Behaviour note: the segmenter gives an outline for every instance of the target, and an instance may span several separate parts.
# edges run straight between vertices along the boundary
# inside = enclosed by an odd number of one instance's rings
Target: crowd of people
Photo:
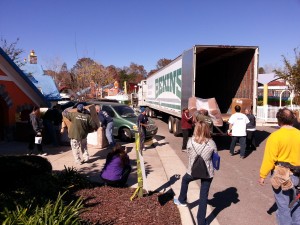
[[[281,108],[277,113],[276,117],[278,122],[279,128],[268,137],[260,170],[260,176],[258,182],[260,185],[264,185],[266,176],[271,173],[271,182],[275,199],[278,208],[276,215],[278,225],[287,225],[300,224],[300,205],[299,201],[294,201],[300,194],[300,153],[299,149],[300,145],[300,134],[298,116],[296,113],[286,108]],[[200,178],[201,182],[199,206],[197,216],[197,224],[203,225],[207,224],[205,217],[206,212],[208,192],[213,178],[214,172],[212,164],[212,153],[217,150],[216,144],[211,138],[211,130],[209,127],[213,123],[209,120],[207,112],[204,110],[197,111],[194,116],[190,115],[188,108],[184,108],[182,112],[183,139],[182,150],[188,152],[188,160],[187,172],[182,178],[181,189],[178,198],[174,198],[174,203],[180,206],[187,206],[187,194],[189,182],[200,179],[192,176],[192,166],[196,159],[197,154],[203,158],[209,174],[207,178]],[[236,154],[234,149],[238,141],[240,145],[240,156],[243,160],[246,156],[246,150],[256,150],[257,147],[255,138],[256,124],[256,119],[249,108],[245,108],[245,113],[241,113],[241,106],[235,105],[235,114],[232,114],[228,121],[229,125],[228,134],[231,138],[231,143],[229,149],[231,157]],[[194,127],[194,131],[191,138],[188,137]]]
[[[299,123],[294,112],[286,108],[283,108],[278,111],[276,116],[278,121],[279,129],[274,132],[268,137],[260,170],[258,183],[264,186],[266,177],[271,174],[271,182],[277,207],[277,220],[279,225],[292,224],[300,224],[300,207],[299,202],[292,204],[292,200],[299,194],[300,156],[299,145],[300,147],[300,136]],[[182,109],[182,118],[181,123],[183,136],[182,147],[182,151],[187,152],[188,162],[186,174],[182,177],[180,193],[178,198],[174,198],[174,203],[180,206],[187,206],[187,195],[189,183],[195,180],[201,180],[199,205],[197,216],[197,225],[206,224],[206,210],[209,190],[214,176],[214,169],[212,163],[212,154],[217,152],[217,146],[212,138],[213,122],[209,116],[207,110],[202,109],[191,115],[188,108]],[[28,147],[28,155],[32,154],[35,146],[36,146],[39,155],[47,155],[43,150],[41,140],[44,128],[48,134],[49,140],[54,146],[59,145],[58,132],[62,116],[68,119],[71,123],[68,134],[75,162],[80,164],[89,161],[89,156],[87,145],[87,133],[97,130],[98,126],[83,105],[78,104],[75,112],[70,112],[66,110],[61,113],[59,107],[54,107],[46,112],[42,120],[39,107],[34,107],[29,117],[30,131],[30,139]],[[106,161],[100,175],[101,178],[105,184],[115,187],[124,187],[132,169],[126,147],[116,142],[112,134],[113,124],[113,119],[97,105],[95,108],[100,122],[100,126],[105,130],[105,134],[108,140],[110,152],[107,154]],[[230,155],[238,154],[235,150],[236,143],[239,142],[240,146],[240,156],[243,160],[247,155],[247,150],[256,150],[256,141],[255,137],[256,127],[256,120],[250,109],[246,108],[244,113],[241,112],[241,107],[237,104],[234,108],[235,112],[231,116],[228,121],[229,126],[227,135],[231,136],[231,143],[229,149]],[[141,108],[141,112],[137,120],[137,125],[140,136],[140,150],[144,150],[145,131],[148,121],[144,108]],[[204,178],[195,178],[192,174],[192,167],[198,155],[202,157],[209,175]],[[62,131],[66,128],[62,127]]]
[[[60,106],[56,105],[46,111],[42,117],[39,107],[33,107],[32,111],[29,116],[29,123],[30,127],[29,134],[29,142],[27,155],[32,155],[35,147],[37,148],[38,155],[48,155],[43,150],[43,144],[50,144],[55,147],[61,145],[60,137],[68,128],[68,136],[75,163],[80,165],[88,162],[90,158],[87,146],[87,139],[88,133],[94,132],[100,127],[105,130],[104,136],[108,141],[108,148],[112,151],[108,153],[105,165],[101,173],[101,177],[105,184],[118,187],[125,186],[131,170],[130,161],[126,149],[115,141],[113,134],[114,121],[112,117],[110,117],[106,111],[102,110],[100,105],[96,105],[95,108],[99,121],[100,126],[95,122],[90,113],[90,111],[85,108],[83,104],[78,104],[75,110],[71,111],[68,109],[61,111]],[[146,131],[146,127],[148,123],[148,118],[145,113],[145,108],[141,108],[141,112],[137,119],[137,125],[140,136],[140,149],[145,150],[144,144]],[[63,117],[70,121],[68,125],[63,121]]]

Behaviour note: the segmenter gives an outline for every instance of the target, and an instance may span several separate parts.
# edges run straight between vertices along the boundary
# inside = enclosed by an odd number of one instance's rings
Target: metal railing
[[[277,122],[276,115],[276,114],[280,108],[284,108],[283,107],[275,106],[271,106],[267,105],[265,106],[257,106],[257,113],[256,118],[259,119],[264,120],[266,122]],[[293,106],[284,106],[292,110],[300,110],[300,106],[296,105],[291,105]]]

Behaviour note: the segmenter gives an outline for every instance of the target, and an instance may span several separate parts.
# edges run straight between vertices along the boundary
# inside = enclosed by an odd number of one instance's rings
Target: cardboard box
[[[108,146],[108,141],[105,135],[105,129],[104,129],[101,127],[100,126],[96,132],[89,133],[87,137],[87,144],[92,145],[98,148],[104,148]]]
[[[245,109],[248,108],[248,109],[252,109],[252,100],[247,98],[234,98],[232,99],[231,110],[231,114],[234,114],[236,112],[234,108],[235,108],[236,105],[239,105],[241,108],[241,113],[245,113]]]
[[[203,99],[195,97],[191,97],[188,101],[188,107],[191,115],[195,115],[195,112],[201,109],[206,109],[213,122],[214,126],[223,126],[223,121],[221,112],[215,99],[216,98]]]

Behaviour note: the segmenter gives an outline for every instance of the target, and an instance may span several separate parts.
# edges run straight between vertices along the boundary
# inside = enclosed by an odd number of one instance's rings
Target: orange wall
[[[6,81],[0,80],[0,86],[2,83],[5,87],[5,90],[8,94],[13,104],[9,109],[9,116],[7,125],[12,125],[16,122],[15,118],[15,114],[18,106],[21,106],[25,104],[34,105],[33,101],[17,86],[16,86],[14,82],[10,81]]]

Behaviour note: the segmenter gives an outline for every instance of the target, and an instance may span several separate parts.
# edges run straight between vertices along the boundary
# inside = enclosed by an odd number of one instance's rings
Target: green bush
[[[77,201],[72,201],[68,204],[65,204],[62,198],[64,194],[63,195],[59,194],[55,202],[49,201],[42,207],[38,206],[33,209],[31,204],[26,207],[20,206],[16,206],[15,210],[11,211],[6,208],[1,214],[5,219],[2,224],[5,225],[15,225],[19,224],[32,225],[38,225],[42,224],[51,225],[63,224],[66,225],[81,224],[82,221],[79,217],[80,213],[83,209],[83,203],[81,199],[77,199]]]
[[[84,188],[92,187],[92,183],[84,176],[77,171],[74,167],[70,168],[65,167],[65,170],[61,172],[54,174],[54,178],[55,177],[57,181],[57,185],[62,188],[63,191],[69,190],[70,191],[74,191]]]

